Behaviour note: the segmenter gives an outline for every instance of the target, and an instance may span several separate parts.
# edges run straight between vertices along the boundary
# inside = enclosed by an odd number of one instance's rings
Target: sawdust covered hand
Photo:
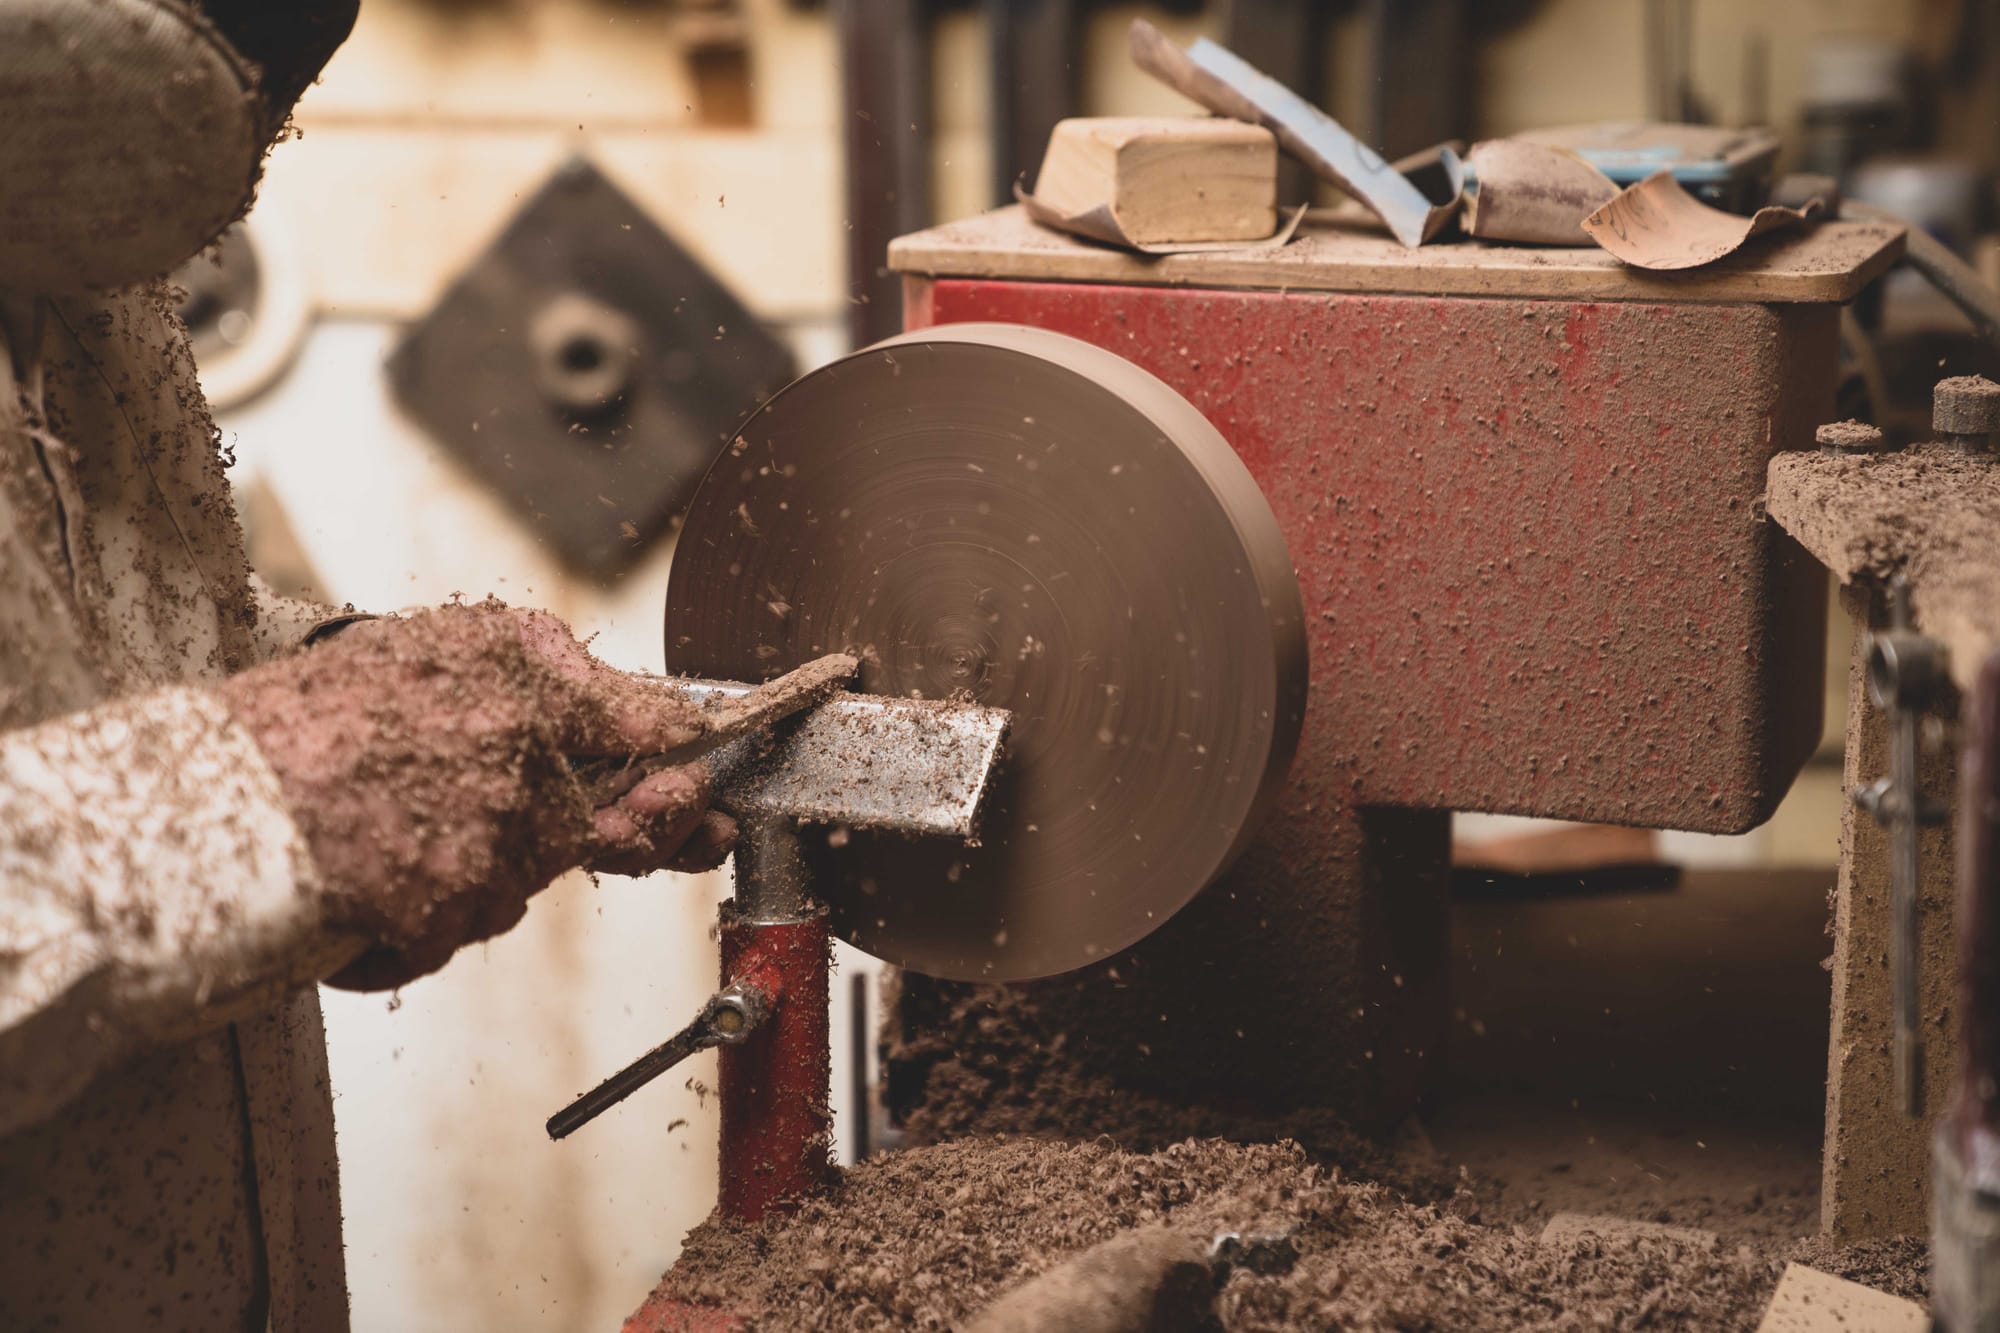
[[[666,769],[631,781],[600,805],[572,772],[571,760],[657,754],[699,737],[704,726],[697,706],[658,685],[597,662],[556,617],[487,601],[357,625],[309,651],[244,673],[220,686],[232,712],[268,758],[327,889],[329,928],[359,932],[376,944],[331,983],[356,990],[392,987],[435,971],[461,946],[500,934],[522,918],[528,898],[566,870],[579,867],[620,873],[713,868],[727,852],[735,830],[726,816],[708,810],[708,775],[701,765]]]

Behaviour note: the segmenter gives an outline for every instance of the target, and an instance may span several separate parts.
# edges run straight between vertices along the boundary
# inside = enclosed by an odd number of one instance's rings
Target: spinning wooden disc
[[[1275,518],[1228,442],[1173,389],[1110,352],[1042,329],[987,324],[924,329],[855,353],[795,381],[749,419],[694,496],[674,558],[665,608],[669,671],[759,682],[836,650],[862,658],[858,689],[888,695],[967,699],[1012,711],[1012,730],[976,843],[919,841],[865,828],[807,829],[817,894],[828,904],[835,933],[870,954],[923,973],[961,979],[1021,979],[1072,970],[1127,947],[1167,920],[1239,854],[1292,759],[1303,714],[1307,669],[1299,591]],[[856,767],[893,758],[856,752]]]

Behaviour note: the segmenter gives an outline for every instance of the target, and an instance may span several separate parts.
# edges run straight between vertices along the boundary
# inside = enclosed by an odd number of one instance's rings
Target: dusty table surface
[[[1831,222],[1760,238],[1724,260],[1692,271],[1655,272],[1629,267],[1596,246],[1557,249],[1460,240],[1407,249],[1382,232],[1329,210],[1314,210],[1291,242],[1283,247],[1147,257],[1079,240],[1038,226],[1016,205],[898,238],[889,248],[890,268],[904,273],[940,276],[1365,293],[1707,303],[1836,303],[1850,300],[1903,255],[1904,229],[1894,224]]]
[[[1913,613],[1918,628],[1946,644],[1953,676],[1962,690],[1968,687],[1981,662],[2000,645],[2000,461],[1964,456],[1941,444],[1926,444],[1887,454],[1851,457],[1799,452],[1780,454],[1769,464],[1767,505],[1770,516],[1845,583],[1862,580],[1883,582],[1900,571],[1909,578]]]

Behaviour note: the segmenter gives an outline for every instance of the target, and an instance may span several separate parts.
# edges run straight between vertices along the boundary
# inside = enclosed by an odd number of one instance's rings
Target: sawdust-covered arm
[[[250,575],[250,588],[256,614],[252,638],[259,662],[268,662],[326,640],[350,625],[380,618],[374,614],[358,611],[350,606],[337,608],[313,599],[285,596],[275,591],[254,569]]]
[[[312,857],[281,797],[278,780],[253,740],[209,691],[173,687],[0,736],[0,1098],[0,1137],[46,1117],[83,1089],[99,1071],[141,1047],[181,1039],[252,1013],[352,956],[353,939],[325,930]]]

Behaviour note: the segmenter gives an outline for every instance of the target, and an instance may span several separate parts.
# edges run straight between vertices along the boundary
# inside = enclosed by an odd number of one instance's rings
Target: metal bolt
[[[1884,452],[1886,448],[1885,436],[1879,428],[1857,420],[1850,419],[1845,421],[1822,424],[1816,430],[1815,438],[1822,452],[1833,455],[1861,456]]]
[[[706,1014],[709,1034],[718,1044],[732,1045],[740,1043],[760,1024],[765,1015],[767,1000],[763,992],[754,986],[736,982],[719,992],[711,999]]]
[[[1933,405],[1933,429],[1942,440],[1961,453],[1992,454],[2000,431],[2000,385],[1980,375],[1947,378],[1935,385]]]
[[[608,411],[620,404],[634,382],[643,334],[634,318],[587,295],[574,291],[557,294],[534,315],[526,331],[536,376],[545,397],[561,410],[583,418]]]

